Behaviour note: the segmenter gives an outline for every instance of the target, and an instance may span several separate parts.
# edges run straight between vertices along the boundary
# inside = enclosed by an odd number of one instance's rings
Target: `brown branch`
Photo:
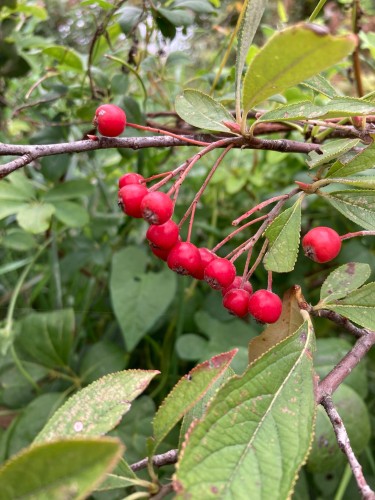
[[[325,395],[321,403],[325,410],[330,420],[334,430],[338,444],[342,452],[346,455],[356,481],[359,490],[363,499],[368,500],[375,500],[375,494],[366,481],[362,471],[362,468],[352,449],[348,435],[345,426],[330,397]]]
[[[170,493],[173,492],[173,484],[171,483],[166,484],[161,486],[159,492],[154,495],[150,497],[150,500],[160,500],[162,499]]]
[[[176,463],[178,459],[178,449],[173,449],[163,454],[152,456],[152,463],[154,467],[159,467]],[[150,459],[146,458],[138,462],[132,464],[130,467],[134,472],[147,468],[149,460]]]
[[[308,309],[309,314],[313,316],[326,318],[337,324],[338,326],[342,327],[352,334],[356,337],[359,338],[366,334],[368,331],[365,329],[358,327],[351,322],[345,317],[333,311],[326,309],[314,310],[310,305]]]

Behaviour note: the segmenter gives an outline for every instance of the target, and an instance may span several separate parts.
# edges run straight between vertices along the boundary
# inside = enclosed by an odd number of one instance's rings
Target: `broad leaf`
[[[210,14],[214,12],[215,12],[215,10],[210,3],[206,0],[175,0],[173,3],[173,7],[180,7],[184,8],[189,9],[197,13],[205,13]]]
[[[16,186],[13,185],[9,182],[4,180],[0,182],[0,201],[3,202],[13,201],[26,202],[32,198],[33,193],[26,194],[20,189]]]
[[[147,332],[165,312],[175,296],[176,288],[176,275],[165,268],[160,273],[145,272],[147,263],[146,255],[137,247],[129,247],[114,254],[112,261],[112,266],[110,284],[111,297],[114,311],[121,328],[129,352],[134,348]]]
[[[21,211],[29,209],[29,205],[22,201],[14,200],[8,200],[5,202],[1,201],[0,204],[0,220],[1,220],[9,216],[17,213]]]
[[[178,115],[188,123],[196,127],[213,131],[230,132],[230,130],[221,122],[226,121],[234,122],[234,118],[220,103],[208,95],[197,90],[189,89],[183,91],[182,95],[177,96],[175,103],[175,108]]]
[[[363,176],[356,176],[344,178],[330,178],[328,179],[330,183],[335,183],[347,185],[359,188],[368,189],[375,189],[375,176],[369,176],[365,175]]]
[[[375,143],[372,143],[371,145],[365,148],[353,158],[351,158],[347,161],[340,160],[336,161],[330,169],[328,173],[327,177],[347,177],[360,172],[373,168],[375,164]]]
[[[309,24],[299,24],[275,33],[261,50],[255,56],[251,62],[246,73],[243,85],[243,106],[245,115],[253,107],[268,98],[319,73],[323,70],[335,64],[353,51],[355,47],[355,39],[352,35],[344,36],[332,36],[320,26]]]
[[[237,352],[237,348],[229,352],[218,355],[192,369],[188,374],[181,378],[177,384],[163,401],[156,414],[153,422],[155,443],[154,443],[155,449],[169,432],[178,422],[207,392],[212,385],[228,368],[233,358]]]
[[[68,201],[58,201],[52,203],[55,209],[54,216],[61,222],[68,227],[77,228],[85,226],[89,221],[89,214],[87,210],[79,204],[74,202]]]
[[[177,27],[182,26],[188,26],[194,23],[194,17],[192,13],[186,10],[182,9],[168,9],[159,7],[156,11],[159,15],[163,17],[169,21],[172,25]]]
[[[315,310],[326,309],[336,312],[363,327],[368,329],[375,330],[375,282],[372,282],[354,291],[341,300],[337,300],[336,302],[331,304],[321,303],[314,307]]]
[[[317,105],[309,101],[305,101],[286,105],[265,113],[261,116],[260,121],[278,121],[320,119],[364,115],[363,116],[375,113],[375,105],[371,103],[358,99],[346,97],[336,97],[322,105]]]
[[[370,276],[371,272],[371,268],[368,264],[351,262],[339,267],[328,276],[322,286],[320,295],[320,299],[326,304],[342,298],[348,295],[352,291],[357,289],[365,283]]]
[[[93,193],[94,186],[86,180],[82,179],[75,179],[77,180],[64,181],[66,182],[57,185],[45,193],[42,199],[47,202],[64,201],[73,199],[89,195]]]
[[[49,46],[43,49],[43,53],[49,56],[58,62],[62,67],[72,71],[79,72],[83,71],[83,66],[82,61],[78,53],[71,49],[64,46],[54,45],[56,46]]]
[[[281,213],[271,224],[265,232],[265,237],[269,239],[270,247],[264,258],[264,265],[267,270],[278,272],[289,272],[293,270],[297,259],[300,239],[301,219],[301,202],[302,198],[299,198],[295,204],[290,208]]]
[[[34,234],[45,232],[49,228],[50,224],[51,218],[55,211],[55,207],[53,205],[46,203],[32,203],[19,210],[17,214],[17,220],[20,226],[25,230]]]
[[[247,498],[254,500],[285,499],[291,494],[297,473],[307,456],[313,434],[315,408],[312,364],[313,334],[311,326],[306,321],[296,332],[251,364],[243,376],[230,379],[218,393],[210,405],[204,419],[193,427],[184,444],[174,479],[174,486],[179,498],[218,498],[222,499]]]
[[[95,491],[106,491],[133,486],[134,482],[133,478],[129,478],[113,474],[106,474],[105,479]]]
[[[310,168],[314,168],[323,164],[328,163],[332,160],[356,147],[360,140],[358,139],[340,139],[331,141],[321,145],[320,149],[323,153],[318,153],[313,151],[308,154],[309,158],[306,162]]]
[[[59,438],[100,436],[108,432],[116,426],[119,420],[131,407],[131,402],[144,391],[154,376],[160,372],[153,370],[128,370],[106,376],[86,387],[73,396],[56,412],[38,435],[33,443],[37,443],[54,440]]]
[[[283,298],[282,313],[279,319],[276,323],[268,325],[261,334],[250,340],[248,349],[249,353],[249,363],[253,362],[270,349],[280,342],[294,333],[302,324],[303,320],[296,296],[300,291],[300,287],[292,287],[284,294]]]
[[[331,203],[331,205],[349,219],[365,229],[371,230],[375,230],[375,190],[347,190],[345,191],[339,191],[328,193],[318,192],[322,197]]]
[[[332,99],[337,96],[338,93],[336,88],[333,87],[327,79],[319,74],[315,76],[301,83],[301,84],[310,88],[316,92],[324,95]]]
[[[48,500],[73,498],[78,500],[86,498],[104,478],[106,473],[113,469],[116,464],[120,459],[124,448],[118,440],[107,438],[79,440],[66,440],[30,447],[4,465],[0,470],[1,497],[3,500],[28,499]]]

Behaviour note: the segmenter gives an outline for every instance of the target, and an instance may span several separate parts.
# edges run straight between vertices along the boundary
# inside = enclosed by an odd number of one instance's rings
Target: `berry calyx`
[[[193,276],[201,267],[201,258],[198,249],[194,244],[187,242],[181,242],[173,246],[169,253],[167,261],[168,267],[179,274],[184,275],[189,275]]]
[[[119,181],[118,182],[119,189],[120,189],[126,185],[135,184],[144,184],[144,178],[141,174],[135,173],[127,173],[120,177]]]
[[[137,218],[142,218],[141,203],[143,199],[148,193],[148,189],[144,185],[138,184],[130,184],[125,186],[119,190],[119,204],[127,215]]]
[[[248,313],[248,307],[250,295],[245,289],[240,289],[236,288],[228,291],[225,295],[223,299],[223,306],[227,309],[233,314],[239,317],[245,317]]]
[[[170,249],[177,243],[179,235],[179,227],[175,222],[170,219],[163,224],[159,225],[151,225],[148,229],[146,234],[146,238],[155,246],[161,249]]]
[[[159,225],[163,224],[170,219],[173,213],[173,203],[170,197],[166,194],[160,191],[150,192],[142,201],[141,206],[142,215],[145,220],[150,224]]]
[[[201,262],[201,266],[197,273],[193,276],[199,280],[203,280],[204,278],[204,271],[208,264],[213,260],[217,258],[217,255],[213,252],[207,248],[203,247],[202,248],[198,248],[199,254],[200,252]]]
[[[279,318],[281,314],[282,310],[282,302],[279,296],[270,291],[263,289],[261,289],[252,294],[249,299],[248,308],[249,313],[258,321],[264,323],[275,323]]]
[[[320,226],[312,229],[302,238],[302,246],[306,256],[316,262],[321,263],[327,262],[335,258],[340,253],[342,241],[340,237],[336,231],[328,227]]]
[[[94,124],[97,128],[100,134],[104,136],[111,137],[115,137],[121,134],[124,130],[126,126],[126,115],[124,111],[119,107],[115,105],[111,104],[106,104],[98,107],[95,113]]]
[[[149,245],[151,250],[153,254],[162,260],[166,262],[168,258],[170,251],[170,249],[164,249],[156,247],[151,243]]]
[[[229,287],[233,282],[236,275],[236,269],[233,263],[228,260],[224,258],[217,257],[217,258],[211,261],[206,267],[204,271],[204,279],[212,288],[216,289],[220,289]]]
[[[223,296],[228,292],[233,289],[242,288],[247,291],[250,295],[254,292],[252,286],[249,281],[245,281],[242,286],[242,276],[236,276],[234,280],[230,286],[226,288],[222,289],[222,294]]]

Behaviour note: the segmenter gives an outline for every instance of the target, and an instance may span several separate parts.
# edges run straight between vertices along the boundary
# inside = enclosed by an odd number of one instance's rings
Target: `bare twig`
[[[178,449],[173,449],[163,454],[152,456],[152,463],[155,467],[159,467],[176,463],[178,458]],[[129,466],[135,472],[147,468],[148,464],[148,457]]]
[[[367,483],[362,471],[362,468],[357,459],[352,449],[346,429],[343,422],[334,405],[330,396],[325,396],[321,402],[332,424],[337,440],[339,446],[342,452],[346,455],[356,481],[360,492],[363,499],[368,500],[374,500],[375,496],[374,492]]]
[[[307,310],[311,316],[323,317],[328,319],[335,323],[339,326],[343,328],[356,337],[359,338],[366,334],[367,330],[356,326],[345,317],[331,310],[325,309],[314,310],[311,306],[307,306]]]

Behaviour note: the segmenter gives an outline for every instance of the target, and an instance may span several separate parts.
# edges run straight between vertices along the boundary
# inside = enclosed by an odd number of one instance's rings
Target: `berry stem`
[[[267,214],[264,215],[259,217],[253,220],[248,222],[242,226],[238,228],[233,231],[215,246],[211,251],[215,252],[223,246],[235,236],[239,233],[244,229],[260,221],[265,219],[267,216]]]
[[[237,226],[240,222],[246,218],[247,218],[255,212],[260,210],[271,204],[280,200],[288,199],[288,195],[280,195],[271,198],[257,205],[250,210],[239,217],[232,222],[232,225]]]
[[[192,231],[194,220],[197,203],[196,201],[192,206],[191,213],[188,230],[187,239],[186,241],[190,243]],[[179,226],[180,228],[181,226],[181,222]]]
[[[181,140],[191,144],[201,146],[205,146],[210,143],[194,140],[195,139],[190,139],[181,135],[179,135],[160,129],[155,128],[132,123],[127,123],[127,127],[130,127],[136,129],[159,134],[170,136],[179,140]]]
[[[191,204],[185,213],[180,222],[179,226],[181,227],[192,211],[195,210],[197,204],[202,195],[216,170],[226,155],[232,148],[234,144],[231,144],[225,148],[225,149],[220,155],[211,169],[201,187],[196,194]]]
[[[248,252],[248,253],[245,264],[241,282],[241,288],[243,287],[246,280],[247,275],[251,258],[253,249],[254,248],[250,248]]]
[[[375,231],[367,231],[363,230],[365,231],[360,231],[346,234],[341,236],[340,237],[341,240],[346,240],[354,237],[361,236],[375,236]]]
[[[260,251],[256,260],[248,273],[246,277],[247,280],[249,280],[252,275],[255,271],[262,260],[267,249],[268,245],[268,239],[266,239],[263,244],[261,251]]]
[[[167,172],[156,174],[150,177],[144,179],[144,181],[145,183],[150,182],[159,178],[162,178],[168,176],[173,172],[171,171],[167,171]]]
[[[267,291],[272,292],[272,280],[273,274],[272,276],[272,271],[268,271],[268,276],[267,287]]]

